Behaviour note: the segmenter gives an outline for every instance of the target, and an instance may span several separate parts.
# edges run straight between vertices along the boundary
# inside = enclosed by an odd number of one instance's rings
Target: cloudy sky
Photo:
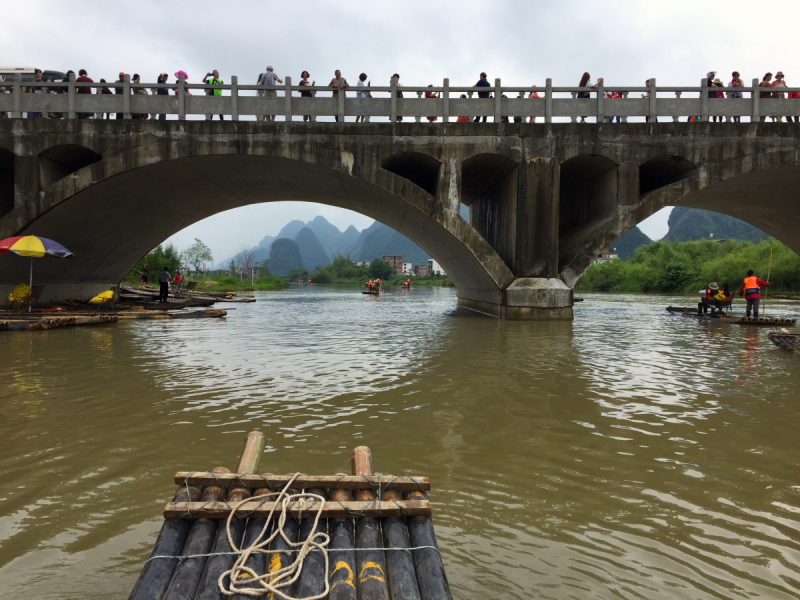
[[[639,85],[654,75],[660,85],[696,85],[708,70],[718,70],[726,83],[732,70],[739,70],[746,81],[770,71],[783,70],[790,85],[800,83],[800,57],[792,30],[800,9],[797,0],[761,0],[755,12],[753,2],[737,0],[556,0],[327,0],[255,1],[83,0],[29,0],[22,2],[3,0],[0,62],[15,66],[33,66],[61,70],[85,68],[94,79],[114,80],[118,72],[139,73],[144,81],[154,81],[159,72],[183,70],[196,82],[209,70],[218,69],[226,82],[233,73],[243,82],[254,82],[268,62],[280,76],[291,75],[295,81],[305,68],[317,82],[328,82],[337,67],[352,83],[363,70],[375,85],[387,85],[391,74],[398,71],[405,86],[435,84],[449,76],[452,85],[472,85],[482,70],[513,85],[542,85],[548,76],[558,85],[577,85],[584,70],[612,85]],[[181,248],[199,236],[221,257],[277,231],[291,218],[309,219],[320,213],[342,229],[351,223],[360,229],[372,222],[365,217],[327,207],[297,203],[280,203],[245,208],[214,216],[171,237]],[[660,213],[642,225],[648,235],[658,238],[666,232],[666,214]]]

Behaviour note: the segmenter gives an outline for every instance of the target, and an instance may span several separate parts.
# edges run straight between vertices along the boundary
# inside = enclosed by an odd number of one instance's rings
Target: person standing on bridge
[[[535,90],[536,86],[535,84],[530,87],[534,88],[534,91],[532,91],[528,94],[528,98],[531,99],[538,99],[540,98],[538,94]],[[529,123],[535,123],[536,121],[536,116],[530,116],[529,119]]]
[[[430,99],[438,99],[440,94],[429,91],[425,91],[425,98]],[[430,123],[432,123],[438,120],[438,117],[434,116],[428,116],[427,119]],[[433,86],[432,84],[427,87],[432,88]]]
[[[88,77],[87,72],[84,68],[79,70],[79,75],[76,79],[76,83],[93,83],[92,79]],[[92,90],[91,86],[76,86],[76,93],[81,94],[92,94]],[[78,113],[78,118],[83,119],[89,119],[93,113],[83,113]]]
[[[359,75],[359,79],[357,83],[357,88],[370,87],[371,81],[367,81],[368,77],[366,73],[362,73]],[[356,91],[356,97],[360,99],[372,98],[370,91]],[[356,123],[361,122],[368,122],[369,116],[364,115],[360,115],[356,117]]]
[[[213,72],[209,73],[203,78],[202,83],[216,86],[221,86],[224,82],[219,77],[219,70],[213,70]],[[219,87],[215,87],[214,89],[207,90],[208,96],[222,96],[222,89]],[[209,113],[206,116],[206,120],[213,120],[213,115]],[[219,115],[220,120],[224,120],[222,114]]]
[[[596,89],[603,80],[603,78],[598,78],[597,82],[593,83],[590,81],[591,77],[589,73],[585,72],[581,78],[580,82],[578,87]],[[578,92],[576,97],[580,99],[586,99],[590,98],[590,94],[589,90],[584,92]],[[581,116],[580,121],[581,123],[585,123],[586,116]]]
[[[166,88],[155,88],[153,92],[154,95],[159,95],[168,96],[169,90]],[[168,77],[168,73],[161,73],[157,79],[157,84],[167,84]],[[158,114],[158,120],[166,120],[166,114]],[[155,119],[156,115],[155,114],[151,116]]]
[[[744,295],[747,303],[746,310],[746,315],[749,319],[752,310],[754,318],[758,318],[758,314],[760,299],[760,286],[768,287],[769,283],[762,280],[754,275],[754,270],[749,270],[740,288],[739,292],[740,296]]]
[[[484,72],[480,72],[480,77],[477,83],[472,87],[491,87],[491,85],[487,78],[487,74]],[[479,90],[478,95],[479,98],[490,98],[490,92],[480,92]],[[476,116],[473,122],[479,122],[481,118],[480,116]],[[487,117],[485,114],[483,117],[483,123],[487,122]]]
[[[734,71],[732,74],[732,79],[728,86],[730,88],[739,88],[744,87],[744,83],[741,79],[740,75],[738,71]],[[728,98],[735,99],[741,99],[743,94],[739,91],[728,92]],[[740,116],[732,116],[732,122],[740,122]]]
[[[158,276],[160,287],[159,302],[168,302],[169,286],[170,281],[171,283],[171,277],[168,271],[168,267],[166,265],[162,272]]]
[[[279,83],[283,84],[283,80],[278,77],[274,72],[273,67],[267,64],[266,71],[259,76],[257,83],[260,86],[264,86],[264,89],[258,91],[259,96],[266,97],[277,97],[277,90],[269,89],[275,86]],[[258,121],[275,121],[275,115],[258,115]]]
[[[460,123],[466,123],[471,121],[470,117],[465,115],[464,115],[457,117],[457,122]],[[463,99],[467,99],[467,95],[465,94],[461,94],[460,98]]]
[[[332,97],[337,98],[340,91],[344,94],[346,94],[346,89],[349,85],[346,80],[347,79],[342,78],[341,71],[337,69],[335,72],[334,76],[329,84],[334,90],[332,93]],[[336,122],[338,122],[338,114],[334,117]]]
[[[775,75],[775,79],[771,84],[773,88],[782,87],[787,87],[782,71],[778,71]],[[773,98],[785,99],[785,92],[777,92],[773,94]],[[781,116],[773,116],[771,120],[779,122],[782,120]],[[787,117],[787,122],[791,122],[791,118]]]
[[[773,76],[771,72],[765,74],[762,80],[759,84],[759,87],[766,88],[771,88],[772,76]],[[760,98],[772,98],[773,94],[770,92],[760,92],[759,95]],[[766,115],[759,116],[759,122],[764,122],[766,119]]]
[[[302,87],[308,86],[313,87],[315,86],[315,81],[309,82],[310,74],[309,72],[304,70],[301,74],[301,79],[298,85]],[[312,92],[308,91],[300,91],[300,97],[312,97]],[[303,122],[312,121],[312,117],[309,115],[303,115]]]

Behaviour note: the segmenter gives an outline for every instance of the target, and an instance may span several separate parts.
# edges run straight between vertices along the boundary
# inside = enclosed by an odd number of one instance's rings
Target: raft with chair
[[[733,317],[719,312],[711,314],[704,314],[699,312],[697,308],[667,306],[666,310],[672,314],[693,318],[706,321],[715,321],[724,322],[730,324],[764,326],[796,326],[797,319],[782,318],[750,317]]]
[[[382,289],[371,289],[369,290],[362,290],[362,294],[371,295],[378,295],[384,292],[383,291]]]
[[[777,346],[783,350],[800,355],[800,335],[796,334],[790,333],[784,329],[777,332],[770,332],[768,335],[769,339]]]
[[[131,594],[129,600],[182,599],[209,600],[230,597],[241,600],[249,597],[346,600],[451,600],[452,596],[436,540],[428,497],[430,482],[428,477],[374,474],[369,447],[356,447],[351,454],[351,475],[257,474],[266,443],[261,432],[249,433],[235,474],[222,466],[206,472],[189,471],[176,473],[174,480],[178,487],[172,500],[166,505],[160,534]]]

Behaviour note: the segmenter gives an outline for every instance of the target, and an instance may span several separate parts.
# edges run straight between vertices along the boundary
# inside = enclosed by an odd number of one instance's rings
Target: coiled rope
[[[325,559],[325,573],[328,573],[329,566],[327,549],[330,539],[328,535],[317,530],[319,520],[326,501],[324,497],[306,492],[289,494],[288,490],[300,473],[295,473],[280,492],[267,493],[257,498],[267,501],[276,496],[275,504],[271,510],[259,535],[247,548],[238,548],[231,535],[231,522],[240,506],[247,502],[252,502],[255,498],[247,498],[233,506],[226,522],[227,541],[235,552],[240,553],[232,568],[221,575],[218,581],[220,591],[227,596],[238,594],[255,597],[270,593],[286,600],[299,600],[286,594],[282,590],[293,584],[301,574],[305,557],[314,550],[322,551]],[[283,550],[268,550],[268,546],[279,534],[290,548],[299,551],[298,557],[291,564],[278,570],[259,575],[245,564],[252,554],[264,554],[268,555],[287,552]],[[304,540],[297,542],[290,541],[284,533],[283,529],[287,516],[289,503],[298,503],[301,517],[303,510],[315,511],[313,533]],[[273,518],[275,508],[279,503],[281,508],[279,513],[277,526],[269,537],[265,537]],[[325,589],[321,594],[306,597],[302,600],[319,600],[327,596],[330,590],[329,578],[325,576]]]

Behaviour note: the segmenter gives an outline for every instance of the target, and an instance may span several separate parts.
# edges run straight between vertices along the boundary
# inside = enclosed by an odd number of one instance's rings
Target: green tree
[[[150,274],[151,282],[155,281],[155,276],[166,266],[170,273],[175,273],[180,266],[181,262],[178,252],[174,245],[170,244],[165,247],[159,245],[142,258],[124,279],[130,283],[139,283],[144,265],[148,265]]]
[[[684,264],[676,262],[670,262],[663,269],[658,280],[657,286],[661,292],[679,292],[684,290],[694,279],[694,275],[690,269]]]
[[[374,278],[379,278],[383,280],[387,280],[395,276],[396,274],[394,267],[388,262],[378,258],[374,258],[369,265],[369,275]]]
[[[195,266],[195,272],[199,272],[202,264],[204,263],[213,261],[213,257],[210,248],[203,243],[200,239],[196,238],[195,239],[194,243],[187,248],[181,255],[185,263]]]
[[[310,276],[307,270],[300,268],[295,268],[290,271],[287,276],[289,281],[305,280]]]

